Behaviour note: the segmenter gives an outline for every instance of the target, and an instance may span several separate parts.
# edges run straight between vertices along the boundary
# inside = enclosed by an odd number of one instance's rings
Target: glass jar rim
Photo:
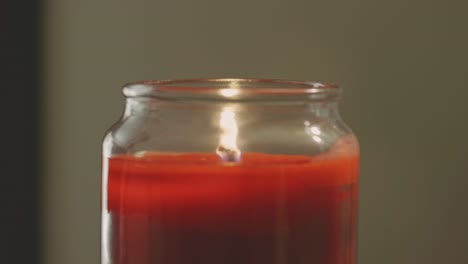
[[[331,83],[278,79],[229,78],[204,78],[200,79],[184,79],[162,80],[148,80],[129,83],[125,85],[122,90],[125,97],[130,98],[153,98],[167,100],[191,100],[224,101],[290,101],[329,100],[336,99],[342,94],[342,89],[335,84]]]

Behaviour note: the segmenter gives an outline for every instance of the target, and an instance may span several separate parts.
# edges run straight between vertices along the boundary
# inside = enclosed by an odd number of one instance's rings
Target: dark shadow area
[[[19,264],[33,264],[38,263],[38,185],[39,181],[38,162],[38,156],[39,128],[38,124],[39,112],[39,69],[38,65],[39,51],[39,0],[1,0],[0,5],[0,69],[1,91],[0,113],[2,114],[0,134],[2,151],[1,150],[2,163],[0,189],[0,263]]]

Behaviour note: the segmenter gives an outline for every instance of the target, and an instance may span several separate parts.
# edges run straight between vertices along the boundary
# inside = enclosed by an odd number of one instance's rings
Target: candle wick
[[[239,162],[241,154],[239,150],[227,148],[223,146],[218,146],[217,150],[216,148],[216,153],[220,156],[223,161],[228,162]]]

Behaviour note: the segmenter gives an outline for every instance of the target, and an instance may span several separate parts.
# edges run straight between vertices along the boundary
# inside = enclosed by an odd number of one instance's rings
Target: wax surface
[[[359,155],[347,155],[331,152],[313,157],[243,153],[239,163],[224,163],[216,154],[175,154],[148,152],[137,155],[116,156],[109,159],[107,190],[107,209],[112,217],[112,263],[124,264],[242,263],[285,263],[350,264],[355,262],[356,214],[358,166]]]

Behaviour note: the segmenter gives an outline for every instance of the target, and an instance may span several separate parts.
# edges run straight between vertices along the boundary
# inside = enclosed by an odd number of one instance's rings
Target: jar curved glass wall
[[[124,85],[123,92],[126,98],[125,112],[107,133],[103,142],[102,197],[102,264],[119,264],[252,263],[259,264],[288,263],[347,264],[356,262],[357,183],[359,170],[359,149],[356,137],[340,118],[338,107],[341,88],[331,84],[293,81],[246,79],[200,79],[196,80],[146,81]]]

